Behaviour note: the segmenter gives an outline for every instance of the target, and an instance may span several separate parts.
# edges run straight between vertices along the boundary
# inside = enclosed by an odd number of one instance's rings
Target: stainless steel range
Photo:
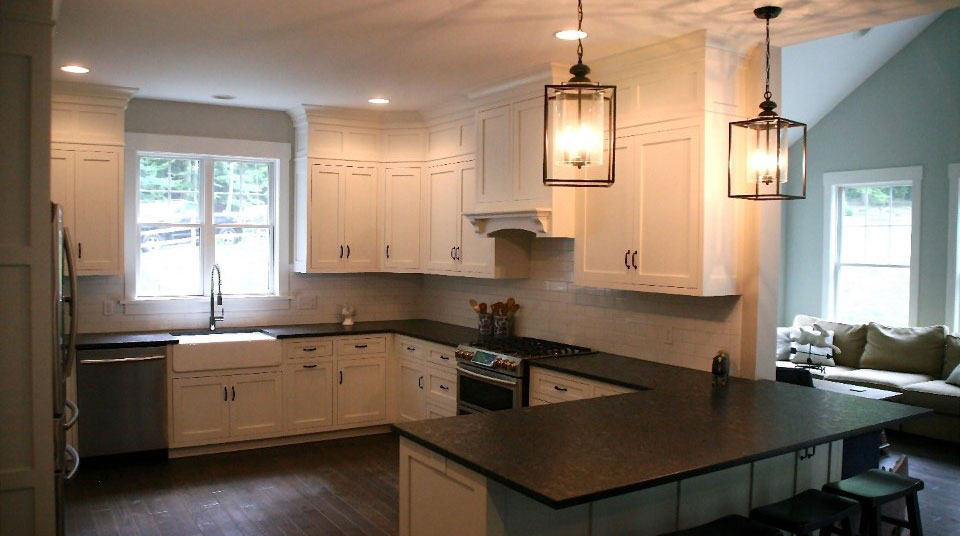
[[[457,403],[459,415],[504,410],[528,405],[528,360],[545,357],[584,354],[593,352],[588,348],[525,337],[510,337],[506,338],[484,340],[460,345],[456,351],[458,384]]]

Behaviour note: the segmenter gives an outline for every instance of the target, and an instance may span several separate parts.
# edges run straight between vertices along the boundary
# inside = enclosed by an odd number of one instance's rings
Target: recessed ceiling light
[[[67,64],[69,65],[64,65],[60,67],[61,70],[68,73],[77,74],[84,74],[89,73],[90,69],[80,65],[72,64]]]
[[[232,100],[236,99],[236,96],[224,94],[214,94],[216,95],[212,95],[212,98],[220,100]]]
[[[374,104],[387,104],[391,101],[390,100],[385,98],[371,98],[367,100],[369,101],[367,102]]]
[[[582,30],[570,29],[562,30],[555,33],[555,37],[562,40],[569,40],[569,41],[581,39],[586,38],[588,34]]]

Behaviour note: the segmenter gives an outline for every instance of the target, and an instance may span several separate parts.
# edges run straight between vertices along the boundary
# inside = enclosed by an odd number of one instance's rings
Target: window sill
[[[151,298],[127,300],[121,302],[124,314],[129,315],[180,313],[198,313],[209,312],[210,304],[210,297],[190,297],[186,298],[172,297],[170,298]],[[252,311],[283,310],[290,309],[293,296],[257,296],[223,296],[223,308],[227,311]],[[218,311],[221,306],[217,306]]]

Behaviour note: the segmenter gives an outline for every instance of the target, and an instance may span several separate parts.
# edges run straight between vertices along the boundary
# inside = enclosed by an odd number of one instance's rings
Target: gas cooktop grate
[[[523,358],[529,358],[583,354],[593,352],[589,348],[526,337],[510,337],[480,340],[470,343],[471,347],[492,352]]]

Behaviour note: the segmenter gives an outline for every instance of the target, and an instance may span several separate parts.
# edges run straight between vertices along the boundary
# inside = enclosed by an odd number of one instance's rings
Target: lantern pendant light
[[[616,86],[595,84],[587,76],[591,69],[582,62],[583,50],[581,37],[577,47],[578,62],[569,69],[573,77],[564,84],[545,86],[544,103],[544,140],[543,183],[549,186],[569,186],[576,187],[593,186],[610,187],[614,182],[614,161]],[[583,10],[582,0],[578,0],[578,31],[582,31]]]
[[[762,111],[753,119],[731,122],[729,128],[728,197],[756,200],[785,200],[804,199],[806,194],[806,124],[780,117],[775,110],[778,105],[771,100],[770,83],[770,21],[781,13],[781,7],[767,6],[753,10],[756,17],[766,21],[766,82],[764,100],[759,106]],[[789,141],[794,135],[802,137],[802,160],[800,164],[801,175],[788,182]]]

